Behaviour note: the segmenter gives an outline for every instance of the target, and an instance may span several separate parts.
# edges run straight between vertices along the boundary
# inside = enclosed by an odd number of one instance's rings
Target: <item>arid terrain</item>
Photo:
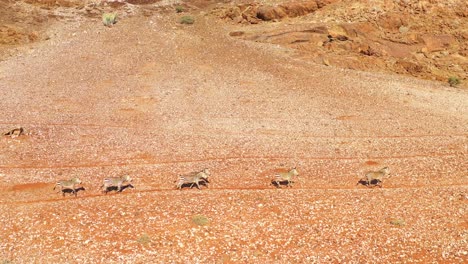
[[[363,0],[265,1],[37,0],[0,0],[0,133],[23,127],[25,134],[0,136],[0,263],[466,263],[468,259],[468,110],[467,70],[468,11],[466,1],[381,1]],[[177,176],[206,168],[212,172],[206,187],[176,189]],[[387,166],[391,169],[391,177],[383,180],[381,188],[358,184],[366,172]],[[118,177],[128,173],[134,180],[121,191],[104,194],[100,188],[105,177]],[[276,174],[294,167],[300,172],[292,187],[276,188],[271,182]],[[53,189],[57,180],[81,178],[76,197]],[[118,13],[117,23],[107,28],[100,19],[105,12]],[[179,23],[184,15],[195,19],[193,24]],[[448,77],[456,77],[461,83],[450,87]]]

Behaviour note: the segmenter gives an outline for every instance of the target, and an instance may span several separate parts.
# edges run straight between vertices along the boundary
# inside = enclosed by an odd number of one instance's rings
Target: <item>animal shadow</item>
[[[25,135],[24,130],[24,128],[20,127],[18,128],[16,128],[4,133],[1,133],[5,136],[9,136],[13,138],[18,137],[24,135]]]
[[[78,192],[81,191],[85,191],[85,188],[83,187],[78,187],[80,188],[73,189],[69,188],[65,189],[62,190],[62,194],[64,197],[67,192],[68,194],[77,196]]]
[[[120,191],[118,190],[118,186],[111,186],[107,187],[105,191],[103,192],[107,193],[112,191],[120,192],[121,192],[128,188],[133,188],[135,187],[131,184],[126,184],[128,185],[122,185],[121,189]]]
[[[288,184],[288,181],[284,181],[276,182],[274,179],[273,181],[272,179],[271,184],[277,188],[282,188],[282,186],[287,186]],[[296,183],[294,181],[290,181],[289,184],[290,182],[290,187],[292,187],[292,184]]]
[[[196,189],[197,187],[197,185],[193,183],[184,183],[181,185],[181,189],[185,187],[189,187],[191,189],[195,187]],[[202,180],[200,180],[199,183],[200,186],[206,186],[204,187],[208,188],[208,183],[210,182],[206,179]]]
[[[370,183],[367,183],[367,181],[363,179],[361,179],[361,181],[360,179],[356,185],[362,184],[363,185],[369,188],[373,188],[378,186],[380,189],[382,186],[382,181],[377,179],[373,179]]]

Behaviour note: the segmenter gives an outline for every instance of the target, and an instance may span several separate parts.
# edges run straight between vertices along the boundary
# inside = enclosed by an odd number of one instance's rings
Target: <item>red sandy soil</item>
[[[0,144],[0,263],[465,263],[468,259],[468,90],[449,86],[445,83],[394,74],[358,71],[315,63],[301,57],[290,47],[246,40],[228,34],[245,26],[223,21],[211,11],[215,1],[184,2],[187,10],[180,14],[174,12],[174,1],[94,6],[88,10],[69,0],[70,9],[43,1],[25,1],[21,7],[37,8],[37,12],[55,12],[56,16],[45,24],[37,24],[38,41],[10,44],[0,64],[0,132],[22,126],[27,134],[17,137],[1,136]],[[179,174],[209,168],[212,173],[208,187],[176,190],[174,182]],[[366,171],[379,169],[389,166],[393,177],[384,180],[382,189],[356,185]],[[133,187],[104,195],[99,188],[104,178],[131,174]],[[79,176],[85,190],[79,191],[76,198],[68,193],[64,196],[52,190],[56,181]],[[276,188],[270,184],[275,174],[295,166],[300,174],[292,188]],[[116,9],[121,14],[119,22],[112,27],[102,26],[99,12]],[[194,25],[181,25],[178,21],[183,14],[195,17]],[[195,217],[207,218],[202,226]],[[2,1],[10,8],[13,1]]]

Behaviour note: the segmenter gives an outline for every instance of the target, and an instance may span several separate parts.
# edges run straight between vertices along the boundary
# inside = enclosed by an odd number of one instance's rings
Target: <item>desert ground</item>
[[[439,7],[436,1],[353,1],[295,1],[149,1],[0,0],[0,133],[23,127],[25,134],[0,136],[0,263],[468,263],[468,165],[467,14],[465,1],[446,1]],[[177,176],[209,168],[209,183],[197,187],[176,189]],[[392,177],[383,180],[381,188],[358,183],[365,173],[388,166]],[[120,191],[102,192],[103,178],[130,175],[133,180]],[[299,173],[292,187],[272,185],[274,176],[296,166]],[[56,181],[81,178],[76,197],[71,193],[53,189]],[[429,22],[439,8],[450,7],[454,13],[439,13],[440,26],[423,28],[421,11]],[[357,26],[352,21],[372,21],[371,25],[381,25],[381,18],[396,27],[396,31]],[[117,23],[106,28],[100,18],[106,12],[118,13]],[[446,81],[454,73],[462,82],[453,88]],[[194,24],[180,24],[182,16],[192,16]],[[367,28],[364,33],[351,34],[349,28]],[[398,38],[397,33],[405,34],[409,31],[417,35]],[[445,35],[431,38],[438,29]],[[392,13],[403,16],[392,20]]]

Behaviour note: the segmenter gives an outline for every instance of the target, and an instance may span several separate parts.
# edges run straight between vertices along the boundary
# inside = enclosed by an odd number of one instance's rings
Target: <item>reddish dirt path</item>
[[[0,227],[0,259],[17,263],[109,262],[114,263],[292,263],[360,263],[364,262],[379,263],[461,263],[467,259],[468,147],[467,143],[468,91],[440,86],[436,83],[391,75],[365,73],[320,66],[290,58],[287,49],[229,38],[229,29],[201,16],[193,26],[180,26],[173,15],[127,18],[112,28],[100,27],[99,22],[88,20],[58,28],[56,37],[21,55],[0,63],[0,129],[6,130],[22,125],[29,134],[18,138],[1,137],[0,142]],[[206,167],[213,171],[210,189],[175,191],[173,182],[177,175]],[[124,173],[132,174],[134,187],[119,194],[101,195],[98,187],[105,176],[118,176]],[[381,188],[369,189],[355,184],[365,171],[389,165],[393,175]],[[274,171],[296,166],[301,174],[295,188],[278,190],[270,185]],[[78,199],[52,192],[55,180],[80,176],[86,190],[78,192]],[[209,219],[209,225],[199,227],[190,219],[199,213]]]

